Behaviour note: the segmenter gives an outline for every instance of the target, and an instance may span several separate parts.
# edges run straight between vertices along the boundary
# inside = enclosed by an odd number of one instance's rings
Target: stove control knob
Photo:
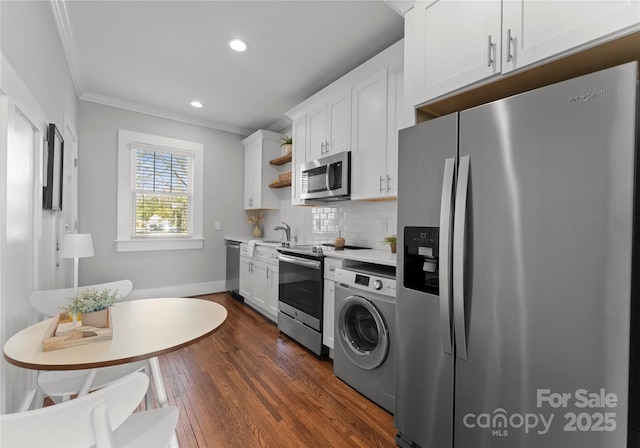
[[[373,286],[375,290],[381,290],[383,286],[383,284],[381,280],[376,280],[373,282]]]

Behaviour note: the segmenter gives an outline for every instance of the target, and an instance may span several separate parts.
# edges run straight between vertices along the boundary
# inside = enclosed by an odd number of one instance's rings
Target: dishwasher
[[[239,293],[239,279],[240,257],[240,242],[230,240],[226,240],[226,287],[233,297],[243,303],[244,299]]]

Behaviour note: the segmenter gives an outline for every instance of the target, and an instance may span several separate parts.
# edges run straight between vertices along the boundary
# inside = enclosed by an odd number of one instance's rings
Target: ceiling
[[[279,130],[289,125],[284,113],[403,37],[403,17],[384,1],[184,1],[72,1],[56,0],[53,6],[77,94],[81,99],[115,106],[246,135],[258,129]],[[243,53],[232,52],[226,42],[234,36],[247,41],[249,48]],[[192,100],[200,100],[205,106],[197,110],[189,105]]]

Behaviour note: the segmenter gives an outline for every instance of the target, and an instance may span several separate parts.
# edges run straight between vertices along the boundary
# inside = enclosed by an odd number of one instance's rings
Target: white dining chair
[[[41,372],[38,377],[38,391],[35,399],[37,408],[43,405],[44,396],[48,396],[56,403],[68,400],[71,396],[79,393],[89,373],[89,370],[75,370],[71,371],[51,371]],[[74,288],[36,291],[31,294],[30,300],[34,309],[46,316],[50,317],[58,315],[61,307],[66,304],[66,299],[73,296],[76,292]],[[144,369],[149,375],[150,371],[148,360],[143,360],[130,363],[99,368],[90,386],[89,391],[97,390],[126,375]],[[100,291],[107,289],[113,292],[117,292],[120,296],[125,297],[133,290],[133,284],[130,279],[78,287],[77,293],[90,288]],[[151,387],[147,394],[146,406],[149,410],[153,405]]]
[[[144,396],[149,385],[149,377],[140,371],[118,380],[100,390],[67,402],[29,411],[0,416],[0,446],[8,448],[28,447],[32,448],[45,447],[49,448],[62,447],[69,448],[73,447],[138,448],[158,448],[168,446],[174,434],[179,414],[178,408],[172,406],[138,412],[134,412]]]

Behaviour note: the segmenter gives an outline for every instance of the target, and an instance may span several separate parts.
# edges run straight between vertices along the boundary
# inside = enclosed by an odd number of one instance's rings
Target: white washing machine
[[[335,375],[356,390],[393,414],[395,407],[395,314],[396,292],[395,267],[364,264],[335,269],[335,314],[334,357],[333,366]]]

